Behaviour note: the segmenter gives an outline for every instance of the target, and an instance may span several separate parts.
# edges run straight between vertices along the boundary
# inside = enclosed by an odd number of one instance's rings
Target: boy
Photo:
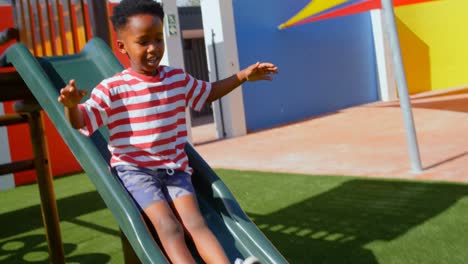
[[[65,113],[72,126],[88,137],[101,126],[106,125],[110,132],[109,148],[112,154],[111,164],[116,170],[125,187],[152,223],[158,235],[164,250],[172,263],[195,263],[184,239],[184,230],[190,235],[200,255],[206,263],[230,263],[222,247],[207,226],[199,210],[191,180],[191,170],[184,149],[187,135],[185,113],[186,105],[200,111],[204,105],[227,94],[245,81],[271,80],[270,74],[277,74],[277,67],[270,63],[257,63],[226,79],[209,84],[195,79],[181,70],[159,65],[164,53],[163,10],[160,4],[152,0],[124,0],[114,8],[112,22],[118,37],[117,43],[119,51],[129,56],[131,67],[103,81],[93,89],[90,99],[80,105],[79,103],[86,93],[77,89],[73,79],[61,91],[58,99],[65,107]],[[259,263],[255,259],[243,263]]]

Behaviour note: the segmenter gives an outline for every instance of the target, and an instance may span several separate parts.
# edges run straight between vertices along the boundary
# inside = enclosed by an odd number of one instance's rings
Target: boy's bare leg
[[[194,242],[198,252],[205,262],[209,264],[211,263],[222,264],[224,263],[229,264],[229,261],[223,249],[216,238],[206,224],[200,212],[196,198],[192,195],[183,195],[172,202],[176,212],[182,222],[182,223]]]
[[[165,201],[159,201],[147,207],[144,211],[154,226],[165,251],[172,263],[195,263],[195,262],[185,242],[184,230],[169,206]]]

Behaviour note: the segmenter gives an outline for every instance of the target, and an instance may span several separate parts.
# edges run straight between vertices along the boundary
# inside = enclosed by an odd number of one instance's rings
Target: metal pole
[[[213,28],[212,31],[212,39],[213,55],[214,59],[215,77],[215,81],[218,81],[219,79],[218,66],[217,61],[216,44],[214,38],[215,34]],[[224,120],[222,102],[222,98],[219,98],[218,101],[219,106],[220,110],[221,127],[222,131],[223,138],[227,137],[226,136]]]
[[[405,74],[404,67],[402,60],[400,44],[396,24],[392,0],[382,0],[382,11],[384,18],[385,27],[387,31],[391,49],[396,81],[400,100],[400,106],[402,111],[406,134],[409,147],[409,152],[411,163],[412,172],[418,173],[422,171],[420,156],[414,123],[410,99],[408,93],[407,82]]]

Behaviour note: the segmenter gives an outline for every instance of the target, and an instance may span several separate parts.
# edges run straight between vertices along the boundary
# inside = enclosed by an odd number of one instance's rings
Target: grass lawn
[[[247,213],[290,263],[451,263],[468,263],[468,185],[434,182],[371,179],[354,177],[320,176],[243,171],[216,170],[219,175],[229,187]],[[61,221],[62,238],[68,263],[123,263],[118,226],[85,173],[55,179],[55,189]],[[0,192],[0,263],[48,263],[47,246],[40,216],[39,196],[36,184]]]

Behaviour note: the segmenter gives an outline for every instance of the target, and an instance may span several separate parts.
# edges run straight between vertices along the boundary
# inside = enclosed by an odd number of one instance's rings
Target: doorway
[[[178,11],[182,36],[182,43],[184,62],[186,72],[199,80],[210,81],[205,44],[201,9],[200,5],[194,4],[196,5],[184,6],[179,6]],[[203,110],[199,112],[192,110],[190,110],[192,138],[192,143],[195,145],[206,143],[217,140],[216,129],[213,114],[213,108],[211,104],[205,106]]]

